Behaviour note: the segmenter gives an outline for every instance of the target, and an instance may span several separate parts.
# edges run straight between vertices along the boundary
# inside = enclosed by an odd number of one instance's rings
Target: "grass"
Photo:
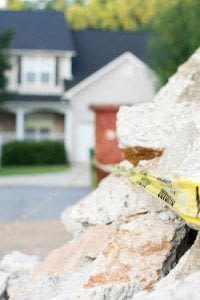
[[[68,165],[52,165],[50,166],[24,166],[4,167],[0,167],[0,176],[4,176],[23,175],[33,175],[49,173],[56,173],[64,171],[70,168],[69,167]]]

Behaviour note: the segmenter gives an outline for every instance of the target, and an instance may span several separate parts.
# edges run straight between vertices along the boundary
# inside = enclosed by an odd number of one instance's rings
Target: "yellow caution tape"
[[[118,175],[124,175],[129,178],[131,182],[135,183],[140,186],[149,193],[153,196],[160,199],[165,202],[168,206],[187,222],[200,226],[200,182],[191,180],[187,178],[179,176],[173,177],[166,177],[164,178],[137,168],[127,168],[122,166],[116,165],[104,165],[96,161],[95,162],[95,166],[100,169],[104,171]]]

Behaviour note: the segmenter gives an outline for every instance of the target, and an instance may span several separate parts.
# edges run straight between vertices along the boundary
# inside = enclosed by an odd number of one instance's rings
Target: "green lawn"
[[[28,166],[4,167],[0,167],[0,176],[4,176],[21,175],[26,175],[41,174],[50,173],[61,172],[66,170],[70,167],[66,165],[53,165],[51,166]]]

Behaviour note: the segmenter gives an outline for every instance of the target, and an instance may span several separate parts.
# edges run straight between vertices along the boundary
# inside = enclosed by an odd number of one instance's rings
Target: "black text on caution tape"
[[[164,189],[161,189],[159,193],[158,192],[158,196],[159,198],[172,206],[174,205],[175,201]]]

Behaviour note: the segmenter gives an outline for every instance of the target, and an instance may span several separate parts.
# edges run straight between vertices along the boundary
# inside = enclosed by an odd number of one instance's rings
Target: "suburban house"
[[[149,35],[145,32],[116,32],[96,30],[70,30],[68,25],[62,13],[53,11],[0,11],[0,31],[13,28],[15,32],[10,49],[12,68],[8,73],[9,82],[8,90],[17,93],[15,98],[3,104],[3,112],[0,116],[0,136],[3,143],[15,139],[21,140],[25,139],[34,140],[47,139],[64,140],[71,161],[87,161],[90,148],[94,147],[94,115],[89,106],[98,104],[109,105],[133,104],[139,102],[152,101],[155,93],[155,85],[156,77],[145,62],[147,58],[147,46]]]

